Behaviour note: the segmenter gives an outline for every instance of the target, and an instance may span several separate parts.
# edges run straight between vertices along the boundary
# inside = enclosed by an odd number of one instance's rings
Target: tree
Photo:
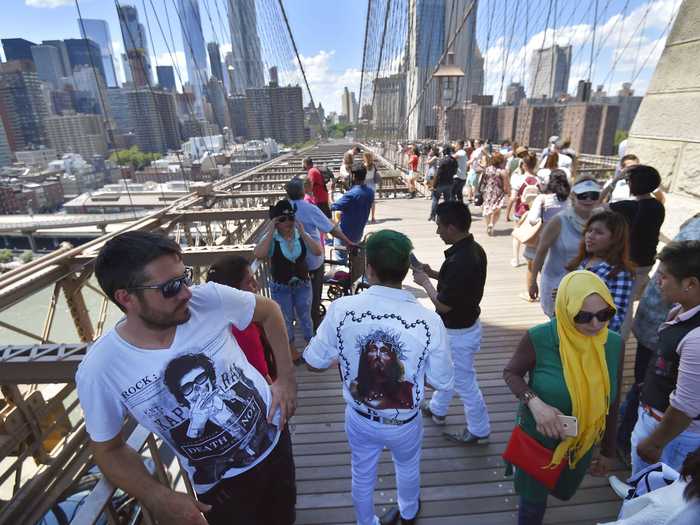
[[[614,136],[614,146],[617,148],[621,142],[628,138],[629,132],[627,131],[621,130],[617,130]]]
[[[33,253],[30,251],[24,251],[20,257],[20,259],[23,263],[27,263],[33,260]]]
[[[3,249],[1,250],[0,251],[0,263],[7,263],[12,261],[13,259],[13,255],[11,250],[9,249]]]
[[[128,149],[115,151],[110,157],[111,160],[120,166],[131,166],[136,171],[150,165],[154,161],[159,159],[160,155],[156,153],[144,153],[137,146],[133,146]]]

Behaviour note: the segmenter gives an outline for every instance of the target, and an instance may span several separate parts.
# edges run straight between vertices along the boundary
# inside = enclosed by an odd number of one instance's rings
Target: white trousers
[[[401,516],[409,520],[417,515],[420,490],[420,461],[423,432],[422,419],[419,414],[410,422],[400,426],[387,425],[369,420],[361,416],[351,407],[347,405],[345,417],[345,429],[351,450],[352,496],[358,525],[379,525],[379,520],[374,511],[373,495],[377,476],[377,466],[382,451],[385,447],[391,452],[395,470],[397,485],[397,499]]]
[[[447,329],[455,373],[454,390],[435,390],[429,405],[432,413],[438,416],[443,416],[447,414],[450,403],[455,392],[460,396],[464,406],[464,411],[468,429],[472,434],[483,438],[490,434],[490,420],[482,393],[479,387],[474,366],[474,355],[480,350],[481,334],[481,327],[479,320],[472,327],[465,329]]]

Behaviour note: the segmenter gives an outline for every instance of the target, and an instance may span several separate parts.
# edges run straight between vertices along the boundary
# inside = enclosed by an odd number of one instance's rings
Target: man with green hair
[[[402,289],[402,283],[410,267],[411,242],[404,234],[390,230],[382,230],[371,235],[366,243],[366,276],[371,287],[361,294],[343,297],[332,302],[320,327],[304,353],[305,360],[311,370],[321,371],[337,363],[342,381],[343,396],[346,402],[345,427],[351,451],[352,495],[358,525],[413,523],[420,509],[420,460],[423,431],[421,417],[417,418],[427,383],[438,389],[452,389],[454,375],[446,330],[439,316],[419,304],[411,293]],[[379,520],[374,512],[373,497],[378,460],[384,447],[391,451],[397,477],[398,507],[392,508]]]

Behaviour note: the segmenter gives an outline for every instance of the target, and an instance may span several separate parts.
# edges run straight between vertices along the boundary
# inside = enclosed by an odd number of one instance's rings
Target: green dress
[[[528,333],[536,355],[536,366],[530,373],[529,386],[545,404],[558,408],[564,415],[572,415],[572,403],[565,381],[559,349],[559,340],[557,332],[556,319],[531,328]],[[585,476],[592,459],[592,448],[579,461],[574,469],[565,468],[555,488],[551,494],[560,499],[567,500],[573,496]],[[610,330],[605,346],[605,352],[610,381],[610,404],[616,399],[618,387],[617,381],[622,347],[620,335]],[[517,467],[514,476],[515,491],[525,499],[532,502],[544,502],[551,491]],[[537,431],[534,419],[529,409],[521,403],[518,411],[517,422],[527,434],[533,437],[542,445],[553,451],[561,440],[546,437]]]

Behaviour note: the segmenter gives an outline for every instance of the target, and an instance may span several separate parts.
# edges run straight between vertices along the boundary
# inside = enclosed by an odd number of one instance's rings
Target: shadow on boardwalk
[[[501,456],[514,424],[517,403],[502,380],[502,370],[520,338],[529,327],[545,320],[538,303],[530,304],[516,297],[525,287],[525,268],[511,268],[511,243],[509,233],[513,223],[501,222],[494,237],[486,236],[483,222],[476,216],[472,231],[487,253],[489,260],[487,283],[482,308],[483,337],[481,350],[476,359],[478,378],[491,416],[492,430],[490,445],[466,447],[446,441],[441,435],[444,430],[458,430],[464,426],[464,414],[456,396],[449,410],[447,427],[438,427],[424,417],[425,432],[421,469],[421,486],[422,510],[418,522],[425,525],[503,525],[516,523],[517,501],[509,478],[505,478]],[[336,369],[320,374],[299,371],[299,408],[293,422],[293,436],[298,488],[297,524],[349,524],[355,522],[350,492],[350,460],[348,444],[343,428],[344,412],[340,381]],[[445,247],[435,234],[435,224],[426,220],[430,201],[402,199],[378,202],[376,224],[368,226],[368,232],[390,227],[406,234],[413,240],[417,257],[437,269],[442,261]],[[609,488],[606,479],[588,476],[572,501],[562,502],[551,497],[545,523],[580,524],[614,520],[621,502]],[[375,494],[376,511],[378,515],[396,501],[396,487],[390,455],[385,452],[381,457]],[[427,307],[429,302],[422,290],[412,283],[409,276],[404,284]],[[398,222],[382,223],[383,217],[402,217]],[[634,356],[628,349],[628,364]]]

